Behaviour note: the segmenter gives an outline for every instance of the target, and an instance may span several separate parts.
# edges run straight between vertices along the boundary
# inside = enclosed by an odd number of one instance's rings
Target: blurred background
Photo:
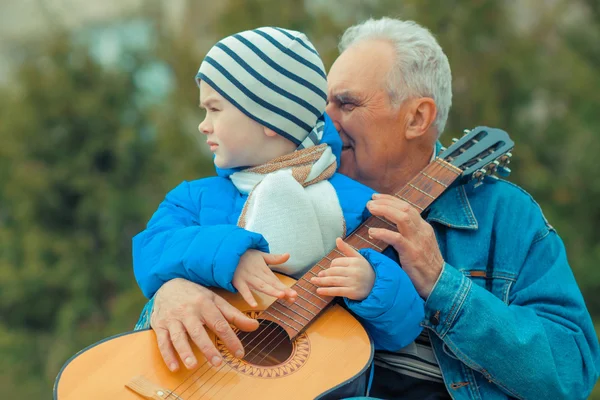
[[[184,179],[190,180],[213,174],[211,158],[198,136],[197,127],[202,118],[194,76],[205,53],[216,40],[235,32],[265,25],[274,25],[306,32],[330,67],[337,54],[337,41],[344,29],[368,17],[390,16],[416,20],[435,34],[449,58],[453,73],[454,103],[442,142],[446,145],[465,128],[483,125],[505,128],[516,142],[510,179],[532,193],[565,242],[572,267],[594,319],[600,322],[600,161],[600,3],[596,0],[443,1],[423,0],[106,0],[93,2],[82,0],[0,0],[0,384],[3,398],[50,399],[53,382],[63,363],[75,352],[107,336],[131,330],[145,301],[134,280],[131,261],[131,237],[141,230],[166,193]]]

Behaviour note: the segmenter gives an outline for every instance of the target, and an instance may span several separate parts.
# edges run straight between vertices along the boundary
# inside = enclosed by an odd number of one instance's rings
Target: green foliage
[[[77,351],[106,336],[131,329],[144,302],[135,282],[131,265],[131,239],[145,224],[166,192],[182,180],[213,174],[211,159],[199,151],[196,127],[201,118],[193,77],[209,41],[200,42],[196,32],[202,3],[189,2],[184,29],[177,35],[162,24],[159,13],[151,10],[145,18],[153,30],[148,48],[124,51],[122,65],[107,65],[89,54],[89,42],[72,40],[81,32],[48,34],[22,49],[20,71],[0,93],[0,371],[0,383],[5,397],[46,398],[60,366]],[[303,9],[296,0],[228,0],[216,18],[206,18],[203,27],[216,39],[241,30],[272,24],[303,31],[311,38],[329,67],[337,55],[337,40],[345,28],[367,17],[392,16],[416,20],[435,34],[450,59],[454,78],[454,102],[443,143],[466,128],[483,124],[507,129],[516,143],[512,177],[508,178],[532,193],[565,241],[573,269],[593,316],[600,315],[600,229],[600,203],[594,200],[600,196],[599,132],[600,84],[600,10],[593,0],[511,3],[496,1],[459,2],[375,0],[306,1]],[[140,73],[157,64],[166,65],[174,86],[164,98],[148,92],[139,80]]]

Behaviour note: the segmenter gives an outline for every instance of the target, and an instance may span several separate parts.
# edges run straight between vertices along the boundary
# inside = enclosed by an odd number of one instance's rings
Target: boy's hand
[[[275,255],[252,249],[246,251],[242,256],[234,274],[232,282],[233,286],[237,289],[246,302],[252,307],[256,307],[257,303],[250,289],[278,298],[286,298],[290,301],[293,302],[297,296],[296,292],[279,281],[267,264],[274,265],[278,265],[285,262],[290,258],[289,254]]]
[[[311,278],[311,282],[319,287],[316,293],[326,296],[340,296],[359,301],[365,299],[371,291],[373,287],[375,278],[375,272],[367,260],[359,253],[341,239],[337,237],[336,242],[337,247],[346,257],[335,258],[328,269],[320,272],[317,277]]]

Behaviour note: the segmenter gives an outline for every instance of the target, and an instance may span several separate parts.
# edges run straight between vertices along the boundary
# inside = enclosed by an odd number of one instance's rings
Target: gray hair
[[[396,54],[395,64],[388,78],[387,87],[392,105],[398,105],[409,98],[420,97],[432,97],[437,107],[437,115],[434,123],[439,137],[444,130],[452,100],[452,78],[448,58],[432,34],[426,29],[413,21],[404,21],[385,17],[380,19],[370,19],[347,29],[343,35],[338,46],[341,53],[357,42],[369,39],[379,39],[389,41],[394,47]]]

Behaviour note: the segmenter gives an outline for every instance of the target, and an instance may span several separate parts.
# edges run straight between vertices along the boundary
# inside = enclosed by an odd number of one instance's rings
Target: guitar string
[[[271,347],[271,350],[262,357],[258,362],[261,362],[275,349],[284,341],[287,336],[285,330],[278,332],[276,336],[272,340],[267,343],[267,346],[270,346],[283,332],[284,336],[274,347]],[[429,172],[433,174],[437,170],[441,169],[443,170],[449,168],[441,163],[439,158],[437,158],[428,165],[435,164]],[[408,184],[407,185],[394,195],[394,196],[398,197],[407,195],[407,194],[415,189]],[[189,376],[174,389],[168,394],[167,398],[172,395],[179,396],[175,392],[181,385],[195,374],[204,364],[202,366],[198,367],[198,369]],[[420,183],[425,179],[423,174],[419,174],[416,178],[412,180],[408,183],[415,183],[415,184]],[[271,330],[263,339],[248,352],[249,356],[256,347],[261,343],[269,336],[270,336],[272,332],[275,332],[275,330]],[[190,386],[182,392],[182,394],[186,391],[206,373],[211,369],[210,364],[208,369],[196,379],[192,382]],[[302,326],[305,325],[290,317],[282,311],[277,310],[291,320]],[[257,354],[247,361],[250,362],[254,360],[257,355],[260,355],[262,349],[257,352]],[[264,330],[274,324],[273,320],[269,322],[263,329]],[[247,332],[240,340],[242,341],[252,332]],[[305,281],[312,285],[316,287],[316,286],[306,279]],[[223,368],[226,364],[225,360],[223,365],[218,371]],[[253,342],[254,338],[246,345],[247,346]],[[427,177],[428,182],[433,180],[431,178]],[[194,393],[202,387],[202,384]],[[319,309],[320,307],[314,306]],[[454,171],[449,170],[453,173]],[[205,364],[209,363],[207,361]],[[424,170],[428,168],[426,167]],[[322,310],[321,308],[319,312]]]

